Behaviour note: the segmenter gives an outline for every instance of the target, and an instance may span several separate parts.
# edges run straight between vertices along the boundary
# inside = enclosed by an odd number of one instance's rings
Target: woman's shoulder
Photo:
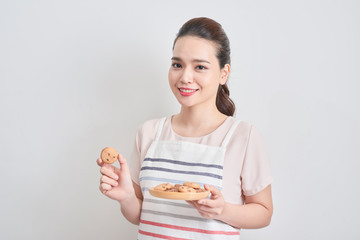
[[[146,122],[143,122],[139,128],[142,129],[146,129],[144,130],[151,129],[157,128],[157,127],[160,122],[162,118],[153,118],[155,119],[151,119],[144,121]]]
[[[237,124],[236,127],[235,131],[245,132],[249,131],[253,128],[253,124],[249,122],[245,121],[235,117],[228,117],[228,127],[230,128],[232,125]]]
[[[254,141],[262,141],[262,137],[260,132],[258,128],[252,123],[247,121],[239,120],[238,120],[235,118],[233,118],[233,122],[235,122],[237,120],[239,122],[234,132],[234,135],[242,139],[247,141],[245,142]]]
[[[259,131],[258,130],[254,125],[253,123],[236,118],[235,117],[231,117],[229,125],[232,125],[236,123],[237,122],[238,123],[234,131],[235,138],[239,138],[244,140],[246,139],[247,141],[255,135],[260,135]],[[229,130],[230,128],[232,126],[229,126]]]
[[[138,128],[137,132],[137,136],[141,138],[146,138],[151,139],[155,138],[158,127],[160,123],[163,118],[153,118],[155,119],[151,119],[147,120],[141,124]]]

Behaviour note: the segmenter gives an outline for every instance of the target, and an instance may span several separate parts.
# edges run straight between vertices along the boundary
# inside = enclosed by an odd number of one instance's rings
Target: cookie
[[[101,153],[101,160],[105,163],[110,164],[114,163],[117,159],[118,155],[118,152],[113,148],[111,147],[107,147],[103,149]]]
[[[193,188],[186,186],[181,186],[178,188],[179,192],[185,192],[196,193],[196,190]]]
[[[171,188],[166,190],[164,191],[166,192],[178,192],[178,189],[174,187]]]
[[[164,183],[159,185],[158,185],[154,188],[155,190],[164,191],[174,188],[175,187],[168,183]]]
[[[188,187],[196,189],[200,189],[202,187],[198,184],[193,182],[187,182],[183,183],[184,186],[188,186]]]
[[[205,192],[205,189],[201,188],[202,187],[198,184],[193,182],[186,182],[183,184],[175,184],[174,186],[169,183],[163,183],[158,185],[154,187],[154,190],[158,191],[171,192],[190,193],[198,193]]]

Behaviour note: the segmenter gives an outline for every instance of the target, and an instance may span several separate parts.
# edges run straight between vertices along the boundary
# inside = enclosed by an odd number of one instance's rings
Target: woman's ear
[[[226,83],[229,76],[231,67],[230,66],[229,64],[225,64],[225,65],[221,70],[221,75],[220,84],[223,85]]]

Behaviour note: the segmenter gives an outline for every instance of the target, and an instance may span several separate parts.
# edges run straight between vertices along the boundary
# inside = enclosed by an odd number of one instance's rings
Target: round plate
[[[149,191],[151,195],[159,198],[171,199],[178,200],[198,200],[206,198],[210,193],[210,191],[206,191],[197,193],[191,193],[173,192],[168,192],[156,190],[153,189],[155,188],[149,188]]]

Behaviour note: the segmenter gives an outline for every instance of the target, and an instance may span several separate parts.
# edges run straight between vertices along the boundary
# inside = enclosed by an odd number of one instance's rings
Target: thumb
[[[118,154],[118,160],[120,164],[121,169],[122,168],[125,167],[129,167],[127,165],[127,162],[125,158],[120,154]]]
[[[204,187],[206,190],[210,191],[210,192],[213,197],[217,197],[215,196],[221,195],[221,193],[219,189],[213,186],[205,184]]]

